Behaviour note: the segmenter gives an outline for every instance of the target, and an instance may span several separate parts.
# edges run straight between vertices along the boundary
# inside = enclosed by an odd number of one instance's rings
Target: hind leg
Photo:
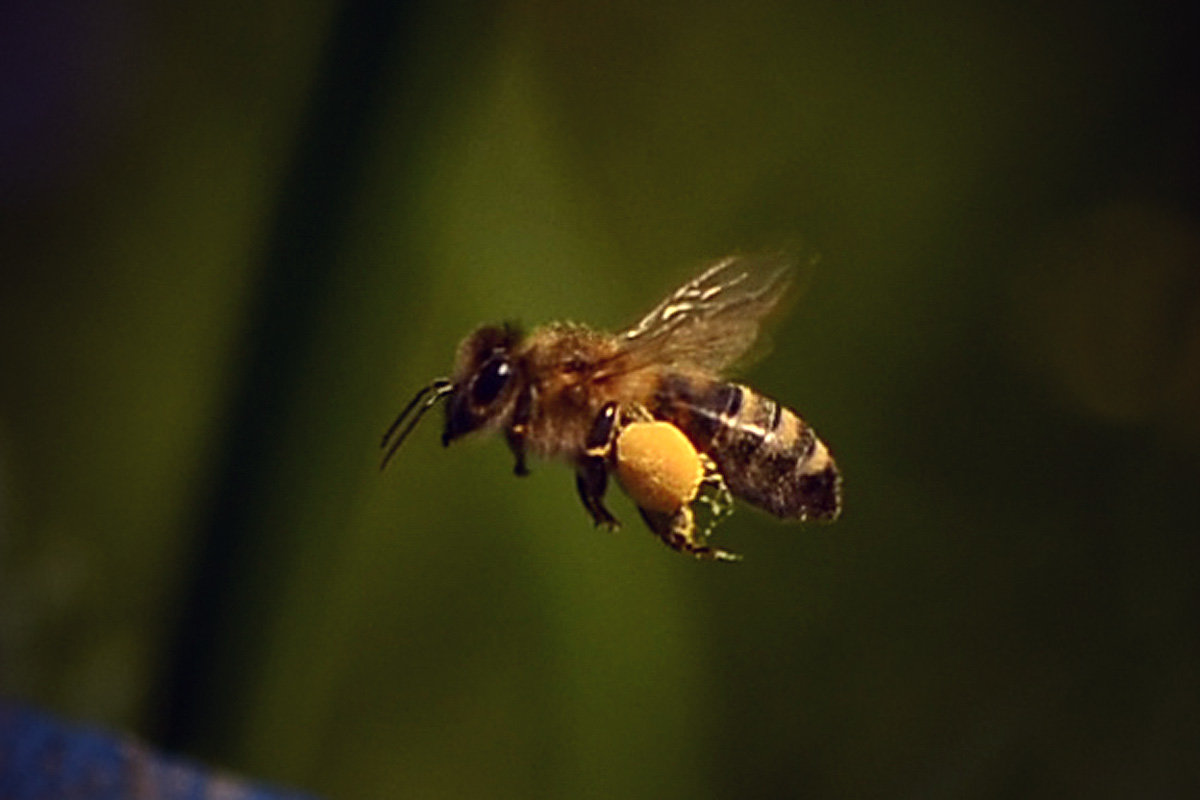
[[[639,512],[649,528],[668,546],[677,551],[691,554],[697,558],[705,560],[740,561],[742,556],[703,543],[697,534],[694,514],[690,506],[685,506],[674,513],[669,513],[650,511],[639,507]]]

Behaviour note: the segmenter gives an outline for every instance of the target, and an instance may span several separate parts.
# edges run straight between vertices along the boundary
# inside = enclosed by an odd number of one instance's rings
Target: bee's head
[[[453,379],[438,378],[420,390],[399,414],[383,436],[381,447],[384,451],[380,468],[385,467],[425,413],[439,402],[448,399],[446,421],[442,437],[444,445],[489,423],[501,423],[515,403],[518,365],[512,360],[512,351],[522,337],[515,325],[507,324],[501,326],[484,326],[472,333],[459,347]]]
[[[515,325],[508,323],[498,326],[485,326],[478,329],[465,339],[459,347],[452,382],[453,386],[446,408],[446,419],[442,440],[445,446],[466,434],[492,423],[497,423],[506,417],[514,402],[519,368],[513,357],[513,351],[521,338],[521,333]]]

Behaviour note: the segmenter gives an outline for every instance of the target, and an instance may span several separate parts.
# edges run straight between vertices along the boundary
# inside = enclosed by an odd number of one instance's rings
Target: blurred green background
[[[214,764],[337,797],[1184,796],[1200,790],[1200,525],[1200,99],[1194,31],[1165,4],[439,3],[111,3],[8,3],[0,22],[0,692],[73,717],[117,727]],[[788,527],[744,507],[718,531],[720,543],[747,556],[740,566],[693,563],[654,541],[623,497],[612,502],[627,526],[617,535],[593,531],[562,465],[542,464],[519,482],[498,439],[440,448],[436,420],[420,428],[385,475],[377,472],[377,437],[414,390],[447,370],[458,339],[480,321],[576,319],[613,330],[631,322],[708,258],[783,245],[821,254],[802,303],[773,332],[774,351],[741,378],[802,412],[833,448],[845,473],[845,516],[833,527]]]

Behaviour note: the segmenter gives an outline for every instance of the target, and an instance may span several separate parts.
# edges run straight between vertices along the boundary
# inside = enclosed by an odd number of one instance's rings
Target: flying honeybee
[[[595,524],[613,528],[619,524],[603,503],[608,477],[616,472],[649,527],[672,548],[703,558],[734,559],[732,554],[708,545],[696,527],[691,507],[705,484],[785,519],[830,521],[840,514],[840,476],[831,454],[809,425],[787,407],[721,376],[756,341],[762,321],[779,303],[791,283],[794,270],[786,257],[734,256],[715,263],[667,297],[636,324],[614,335],[571,323],[553,323],[524,334],[513,324],[480,326],[459,345],[452,377],[437,379],[419,391],[384,434],[382,467],[386,466],[423,414],[439,402],[446,401],[443,446],[477,430],[502,430],[515,459],[515,474],[527,475],[526,454],[567,460],[575,467],[579,497]],[[658,470],[673,470],[684,477],[674,481]],[[717,514],[724,511],[719,499],[710,501]],[[681,487],[663,492],[660,485]],[[651,458],[660,449],[664,459]]]

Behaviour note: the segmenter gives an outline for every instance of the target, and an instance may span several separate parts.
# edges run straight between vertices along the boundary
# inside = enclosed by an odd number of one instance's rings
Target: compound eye
[[[480,371],[471,388],[471,397],[475,404],[482,406],[490,405],[500,394],[507,384],[512,374],[512,367],[506,358],[499,357],[489,360]]]

